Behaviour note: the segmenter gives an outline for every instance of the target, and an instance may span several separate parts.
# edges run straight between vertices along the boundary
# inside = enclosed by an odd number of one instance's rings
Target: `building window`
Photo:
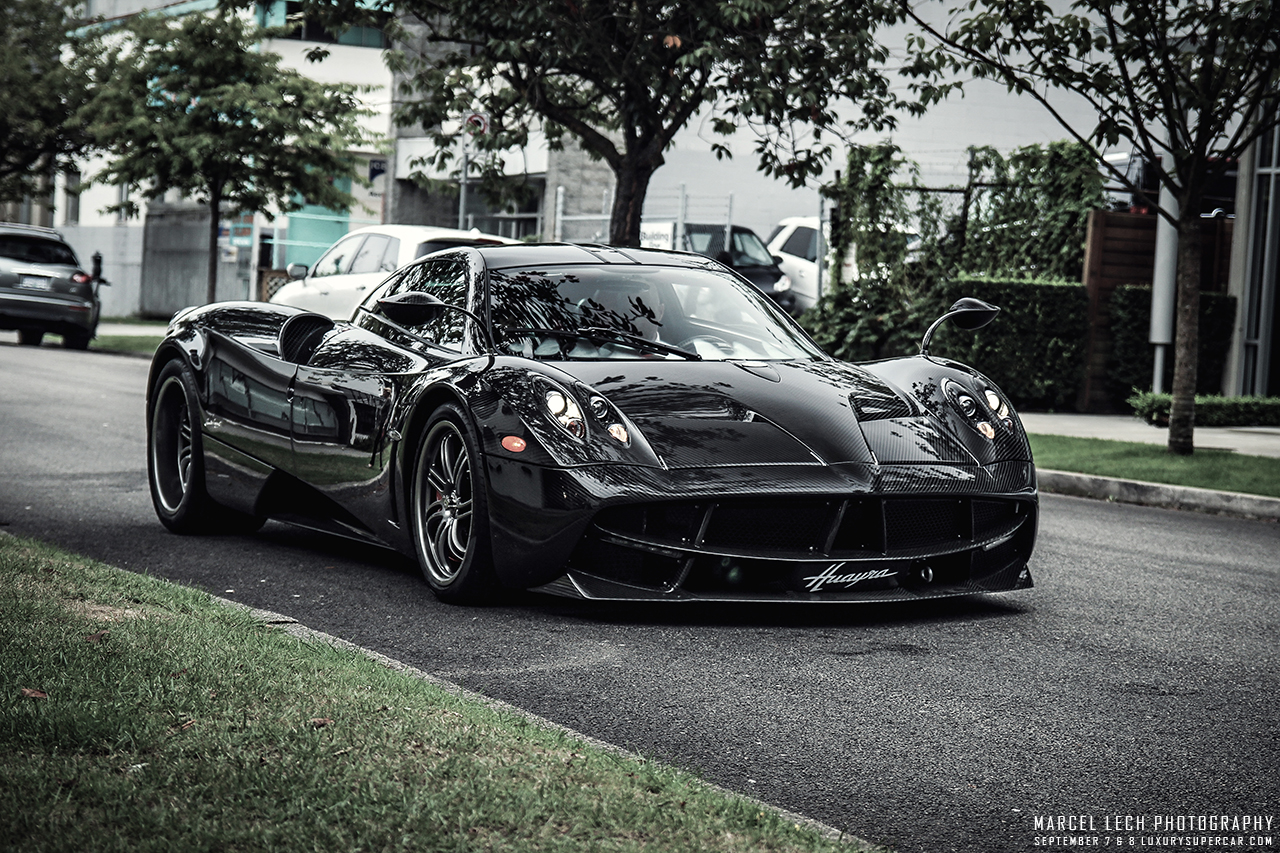
[[[283,38],[326,44],[338,44],[361,47],[386,48],[388,43],[382,28],[390,16],[386,13],[378,13],[378,26],[351,26],[336,35],[324,27],[316,20],[305,15],[303,4],[292,0],[273,0],[273,2],[263,2],[258,4],[258,21],[264,26],[294,25],[294,30]]]
[[[71,169],[64,173],[65,187],[65,195],[63,209],[64,213],[63,224],[69,226],[79,224],[81,185],[82,176],[79,170]]]
[[[1280,395],[1280,342],[1277,338],[1277,326],[1280,322],[1280,300],[1277,293],[1280,288],[1280,150],[1280,134],[1273,128],[1265,133],[1257,144],[1258,164],[1255,175],[1253,220],[1251,224],[1251,254],[1244,296],[1240,309],[1244,315],[1244,330],[1242,358],[1242,394]]]

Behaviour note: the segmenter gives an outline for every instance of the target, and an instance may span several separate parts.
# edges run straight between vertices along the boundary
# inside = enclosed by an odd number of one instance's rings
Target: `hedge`
[[[932,354],[952,358],[972,366],[993,380],[1019,409],[1059,409],[1072,406],[1084,372],[1088,299],[1084,286],[1074,282],[1051,280],[1004,280],[964,276],[941,286],[934,308],[939,314],[962,296],[972,296],[998,306],[1003,310],[990,325],[976,332],[964,332],[947,323],[939,329],[930,348]]]
[[[1195,426],[1211,427],[1266,426],[1280,426],[1280,397],[1225,397],[1210,395],[1196,395],[1195,400]],[[1172,395],[1167,393],[1157,394],[1147,391],[1137,393],[1127,399],[1127,403],[1134,409],[1135,415],[1144,421],[1167,427]]]
[[[1148,342],[1150,321],[1151,288],[1142,286],[1120,286],[1114,291],[1111,299],[1110,318],[1112,348],[1107,367],[1108,392],[1114,403],[1127,402],[1134,390],[1151,390],[1153,374],[1153,345]],[[1200,351],[1197,372],[1197,394],[1214,395],[1222,392],[1222,377],[1231,341],[1236,312],[1236,298],[1225,294],[1206,292],[1200,294]],[[1171,347],[1165,364],[1164,388],[1171,388],[1174,363]]]

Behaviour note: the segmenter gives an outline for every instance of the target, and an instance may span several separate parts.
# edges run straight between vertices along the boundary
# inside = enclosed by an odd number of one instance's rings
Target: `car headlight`
[[[543,402],[547,411],[566,433],[577,439],[585,439],[588,419],[586,418],[575,394],[550,380],[544,380],[546,388],[543,395]],[[612,438],[624,446],[630,446],[631,437],[619,410],[603,396],[583,389],[588,396],[587,408],[599,427]]]
[[[982,388],[981,398],[985,405],[980,404],[975,393],[956,382],[951,380],[943,380],[943,391],[952,404],[967,420],[971,421],[975,429],[989,440],[994,439],[996,434],[992,421],[996,421],[1008,431],[1012,431],[1013,425],[1008,404],[991,388]]]
[[[586,432],[586,427],[581,410],[576,401],[570,393],[560,388],[550,388],[545,392],[544,403],[547,410],[566,432],[573,437],[580,439],[584,437]]]
[[[603,397],[598,395],[592,397],[588,403],[592,414],[610,436],[623,445],[630,445],[630,436],[621,416],[617,409]]]
[[[789,291],[792,287],[792,281],[788,276],[783,275],[773,284],[773,290],[776,292],[782,292]]]
[[[987,388],[983,392],[989,407],[1001,419],[1009,419],[1009,408],[1006,402],[1002,400],[998,394],[991,389]]]

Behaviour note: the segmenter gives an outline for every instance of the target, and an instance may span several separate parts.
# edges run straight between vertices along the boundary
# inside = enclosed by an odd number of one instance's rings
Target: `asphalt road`
[[[1032,565],[1035,590],[917,606],[684,608],[597,606],[526,594],[487,610],[437,604],[410,563],[394,555],[270,523],[253,536],[185,538],[168,534],[153,517],[145,482],[143,403],[147,361],[126,357],[0,344],[0,529],[45,540],[119,566],[179,581],[257,607],[273,610],[609,742],[695,770],[714,781],[902,851],[1026,851],[1043,846],[1047,837],[1167,838],[1156,816],[1258,815],[1280,818],[1280,606],[1280,525],[1045,495],[1042,500],[1041,538]],[[1036,816],[1086,816],[1086,832],[1037,830]],[[1109,830],[1117,814],[1146,820],[1120,835]],[[1280,848],[1280,820],[1266,834]]]

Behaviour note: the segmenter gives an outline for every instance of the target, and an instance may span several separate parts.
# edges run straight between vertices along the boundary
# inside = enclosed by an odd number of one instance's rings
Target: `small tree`
[[[841,260],[852,254],[855,262],[855,278],[844,280],[842,261],[830,264],[831,283],[815,310],[805,315],[804,323],[817,342],[836,357],[856,361],[904,355],[914,347],[927,299],[948,258],[940,228],[943,216],[937,197],[920,191],[918,166],[904,158],[899,148],[890,142],[869,146],[850,146],[844,175],[824,192],[834,203],[830,237],[833,257]],[[909,248],[916,239],[922,239],[926,246],[909,262]]]
[[[359,179],[350,149],[366,140],[357,120],[369,111],[361,107],[354,86],[321,84],[280,66],[280,56],[256,49],[259,41],[280,31],[259,29],[232,14],[209,16],[197,13],[178,18],[141,15],[129,22],[122,44],[114,50],[99,94],[91,106],[95,138],[112,156],[93,181],[126,185],[152,200],[174,189],[208,204],[210,217],[207,301],[215,301],[219,215],[224,202],[237,210],[273,215],[275,211],[295,211],[306,202],[332,208],[348,208],[355,200],[333,183],[338,176]],[[136,215],[137,203],[127,200],[110,208]]]
[[[831,264],[830,284],[816,310],[803,319],[817,341],[838,357],[854,360],[904,355],[917,347],[916,333],[948,306],[940,300],[946,282],[965,275],[1021,279],[1080,279],[1088,214],[1103,204],[1102,178],[1089,152],[1071,141],[1020,147],[1006,156],[987,146],[969,149],[969,179],[964,187],[924,187],[919,180],[919,168],[892,143],[850,147],[846,172],[824,192],[834,202],[831,227],[832,257],[845,258],[851,251],[856,262],[856,279],[843,281],[844,264]]]
[[[1106,205],[1104,179],[1089,148],[1064,140],[1048,144],[1025,146],[1003,155],[991,146],[969,148],[969,182],[964,192],[963,233],[957,234],[958,248],[957,273],[996,276],[1082,280],[1088,215]]]
[[[391,26],[399,49],[388,60],[405,81],[397,121],[424,126],[436,145],[432,165],[448,167],[466,115],[480,112],[488,117],[488,132],[470,143],[484,177],[492,183],[502,174],[500,152],[527,144],[531,131],[542,129],[554,148],[572,136],[589,155],[607,162],[617,179],[609,236],[615,245],[639,245],[641,213],[648,185],[675,136],[700,109],[721,106],[713,128],[726,134],[742,123],[758,131],[757,153],[764,170],[798,184],[819,173],[832,153],[832,140],[861,129],[891,127],[894,107],[903,106],[881,67],[890,54],[875,38],[876,28],[896,17],[891,0],[849,0],[840,3],[803,0],[689,0],[655,3],[609,0],[495,3],[490,0],[304,0],[304,10],[334,28],[369,19],[365,16],[394,11],[403,27]],[[833,76],[827,60],[834,49],[846,59],[842,73]],[[717,156],[729,156],[727,146],[715,145]]]
[[[924,33],[911,38],[911,69],[921,77],[926,99],[940,97],[956,85],[945,74],[956,70],[1003,82],[1009,90],[1037,101],[1122,184],[1141,196],[1142,188],[1102,156],[1105,149],[1126,140],[1177,202],[1171,207],[1146,199],[1178,231],[1177,310],[1173,396],[1168,443],[1169,451],[1184,455],[1194,452],[1194,399],[1199,341],[1198,315],[1201,250],[1199,214],[1205,191],[1263,132],[1277,123],[1276,97],[1280,76],[1280,3],[1197,0],[1172,4],[1133,0],[1076,0],[1064,14],[1039,0],[970,0],[957,11],[954,26],[936,27],[907,0],[899,0],[902,10]],[[1084,99],[1096,112],[1098,124],[1079,128],[1055,107],[1054,90]]]
[[[78,115],[92,92],[93,70],[99,58],[99,47],[93,36],[76,30],[84,24],[78,13],[78,5],[54,0],[0,0],[0,88],[0,201],[19,201],[42,190],[41,183],[89,149],[91,139]]]

